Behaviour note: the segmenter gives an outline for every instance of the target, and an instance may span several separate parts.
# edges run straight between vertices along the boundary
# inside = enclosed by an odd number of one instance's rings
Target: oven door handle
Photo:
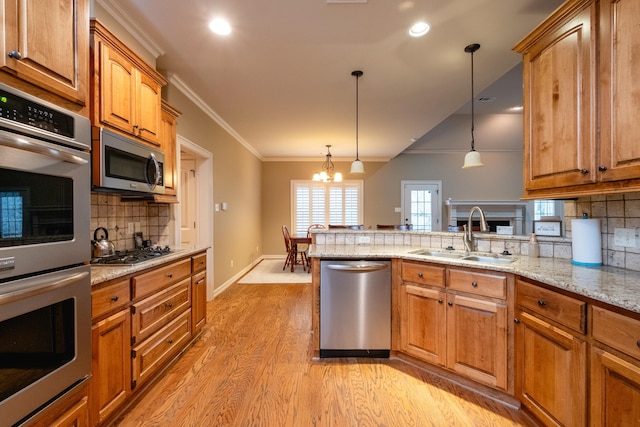
[[[42,294],[56,289],[65,287],[82,280],[89,276],[90,272],[85,271],[63,276],[54,280],[48,279],[36,280],[31,286],[11,292],[3,293],[0,297],[0,304],[5,304]]]
[[[5,131],[0,129],[0,145],[44,155],[58,160],[81,165],[87,164],[89,160],[81,157],[76,154],[79,150],[68,149],[60,145],[51,144],[46,142]]]

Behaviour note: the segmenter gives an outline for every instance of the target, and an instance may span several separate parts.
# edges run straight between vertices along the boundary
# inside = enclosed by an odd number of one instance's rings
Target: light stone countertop
[[[136,264],[124,266],[115,266],[95,264],[91,264],[91,285],[93,286],[103,282],[111,280],[141,271],[198,253],[207,250],[207,247],[195,247],[191,248],[182,248],[172,249],[171,253],[154,259]]]
[[[531,279],[599,301],[635,312],[640,314],[640,272],[607,266],[595,267],[586,267],[573,265],[570,260],[553,258],[532,258],[521,255],[514,255],[515,262],[508,264],[497,264],[412,254],[413,251],[429,248],[400,245],[327,245],[310,245],[309,256],[323,258],[400,258],[468,267],[482,268],[513,273]],[[496,258],[495,254],[474,253],[470,255],[484,255]],[[438,252],[449,252],[442,249],[432,249]]]

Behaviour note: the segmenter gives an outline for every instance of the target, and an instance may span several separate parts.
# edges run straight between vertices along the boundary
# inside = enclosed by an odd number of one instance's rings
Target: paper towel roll
[[[600,219],[573,219],[571,223],[572,231],[572,264],[587,266],[598,266],[602,265],[601,234],[600,229]]]

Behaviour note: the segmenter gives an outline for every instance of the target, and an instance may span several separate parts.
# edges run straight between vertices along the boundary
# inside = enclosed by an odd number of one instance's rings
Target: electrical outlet
[[[636,243],[635,228],[614,228],[614,243],[616,246],[627,247],[636,247]]]

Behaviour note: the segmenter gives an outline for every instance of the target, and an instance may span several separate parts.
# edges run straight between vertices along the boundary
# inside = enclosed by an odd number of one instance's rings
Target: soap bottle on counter
[[[538,241],[535,233],[531,233],[530,239],[528,245],[528,253],[529,257],[539,257],[540,255],[540,250]]]

